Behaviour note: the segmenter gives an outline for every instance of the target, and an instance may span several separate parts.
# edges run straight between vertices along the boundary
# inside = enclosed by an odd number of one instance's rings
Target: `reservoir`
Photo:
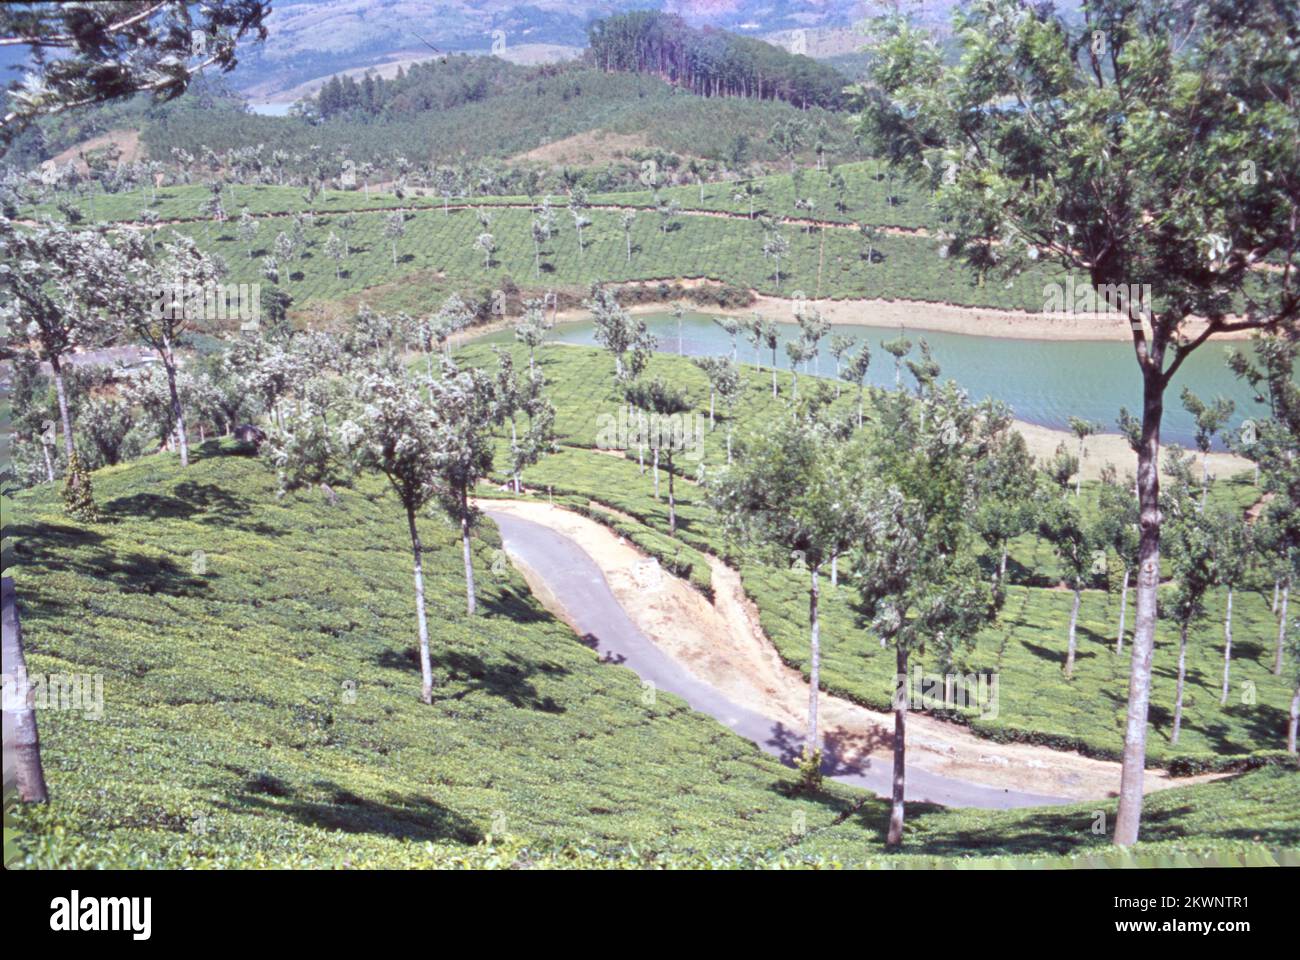
[[[928,343],[945,379],[954,379],[976,401],[990,396],[1006,402],[1023,421],[1067,431],[1069,416],[1081,417],[1100,424],[1103,432],[1117,433],[1116,420],[1121,406],[1140,416],[1141,383],[1132,345],[1126,342],[1024,340],[905,329],[904,334],[914,345],[910,358],[919,357],[916,345],[923,339]],[[1210,340],[1185,361],[1167,391],[1161,442],[1194,447],[1195,423],[1178,398],[1187,385],[1205,402],[1222,395],[1237,404],[1229,427],[1236,432],[1247,417],[1267,415],[1267,408],[1255,402],[1252,389],[1233,375],[1224,362],[1229,346],[1250,351],[1249,340]],[[821,342],[818,363],[809,371],[832,377],[836,366],[829,350],[831,336],[842,335],[870,342],[872,357],[867,383],[891,388],[894,383],[894,358],[880,347],[881,341],[899,337],[899,328],[836,324]],[[681,352],[689,356],[730,354],[730,337],[705,313],[687,313],[682,322]],[[657,338],[659,351],[678,352],[677,322],[669,313],[644,315],[648,325]],[[562,323],[548,334],[548,341],[597,346],[591,322]],[[783,345],[800,334],[796,323],[778,324],[782,341],[777,351],[778,368],[790,367]],[[737,339],[737,359],[744,364],[756,363],[755,350],[741,332]],[[904,365],[902,383],[909,388],[915,384]],[[762,349],[763,368],[770,367],[771,350]],[[512,339],[508,331],[487,339],[504,341]],[[1214,449],[1226,449],[1219,439]]]

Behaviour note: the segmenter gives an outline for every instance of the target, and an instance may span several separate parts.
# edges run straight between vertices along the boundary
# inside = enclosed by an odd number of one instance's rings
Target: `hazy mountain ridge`
[[[767,38],[791,48],[798,30],[807,30],[808,54],[818,56],[845,52],[843,38],[850,27],[868,13],[868,4],[835,0],[623,0],[450,0],[433,6],[426,0],[278,0],[268,21],[270,37],[266,44],[248,48],[231,79],[237,88],[256,97],[282,99],[291,88],[318,84],[332,74],[447,52],[496,50],[519,63],[574,56],[587,43],[587,26],[594,20],[635,9],[660,9],[680,15],[694,26],[708,25]],[[826,44],[818,38],[832,36],[837,39]],[[932,6],[950,6],[954,0]]]

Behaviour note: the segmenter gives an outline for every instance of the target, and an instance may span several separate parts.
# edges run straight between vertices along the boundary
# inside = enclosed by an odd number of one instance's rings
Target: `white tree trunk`
[[[1291,701],[1288,734],[1288,751],[1294,756],[1297,752],[1297,728],[1300,724],[1300,685],[1298,685]]]
[[[421,699],[424,704],[432,704],[432,675],[422,567],[422,545],[417,531],[414,509],[407,507],[408,524],[414,559],[414,577],[419,647],[419,654],[422,682]]]
[[[1131,571],[1126,567],[1123,579],[1118,634],[1117,632],[1116,655],[1122,654],[1127,608],[1127,600],[1128,596]]]
[[[1284,651],[1287,632],[1288,608],[1289,600],[1290,578],[1288,577],[1283,584],[1281,598],[1278,636],[1273,673],[1279,677],[1282,673]]]
[[[1135,629],[1132,646],[1119,805],[1113,839],[1116,845],[1129,846],[1138,841],[1143,801],[1143,786],[1159,576],[1160,540],[1158,460],[1159,456],[1159,427],[1163,412],[1163,375],[1157,370],[1144,368],[1144,386],[1142,432],[1138,456],[1139,528],[1139,550],[1136,595]]]
[[[467,605],[467,614],[471,616],[475,615],[476,607],[475,587],[470,536],[467,491],[462,491],[461,500],[461,527],[463,555],[466,583]]]
[[[1183,699],[1185,684],[1186,651],[1187,643],[1188,624],[1184,622],[1181,627],[1177,677],[1175,711],[1173,728],[1170,741],[1171,745],[1177,745],[1180,735],[1183,709]]]
[[[1071,678],[1075,660],[1076,646],[1076,629],[1081,600],[1081,589],[1076,586],[1074,591],[1072,611],[1069,626],[1067,653],[1064,672],[1067,679]]]
[[[184,413],[176,381],[176,365],[169,344],[163,352],[164,365],[167,373],[170,396],[180,458],[181,467],[187,467],[189,463],[189,454]]]
[[[808,727],[808,749],[810,753],[819,749],[818,726],[818,708],[820,673],[820,635],[819,612],[819,566],[814,564],[811,568],[811,581],[809,597],[810,637],[810,663]]]
[[[22,645],[21,628],[16,605],[13,579],[5,577],[0,586],[0,606],[3,618],[3,672],[5,676],[5,702],[6,727],[12,722],[12,741],[5,744],[6,759],[13,758],[15,783],[19,799],[24,802],[48,803],[48,793],[41,762],[38,729]]]
[[[1224,625],[1225,644],[1224,653],[1224,666],[1221,701],[1221,705],[1226,705],[1228,701],[1230,685],[1230,674],[1232,639],[1231,623],[1232,619],[1233,588],[1229,585],[1227,595],[1227,601]]]
[[[897,651],[896,664],[897,677],[894,698],[894,726],[891,813],[886,846],[895,847],[901,845],[905,813],[905,734],[906,728],[908,655],[906,649],[900,646]]]

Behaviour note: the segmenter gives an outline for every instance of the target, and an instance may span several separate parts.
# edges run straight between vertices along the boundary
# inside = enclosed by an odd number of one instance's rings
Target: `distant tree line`
[[[836,110],[844,106],[846,78],[837,70],[803,55],[793,54],[763,41],[710,28],[695,29],[678,16],[651,11],[637,11],[594,22],[588,29],[589,56],[597,66],[608,72],[651,73],[703,96],[782,100],[803,108],[815,106]]]
[[[498,58],[463,55],[413,64],[409,70],[401,67],[391,81],[368,71],[359,80],[349,75],[335,75],[321,87],[314,100],[315,111],[322,120],[335,118],[366,119],[383,115],[398,116],[435,110],[444,110],[483,100],[528,80],[534,71],[512,65]]]

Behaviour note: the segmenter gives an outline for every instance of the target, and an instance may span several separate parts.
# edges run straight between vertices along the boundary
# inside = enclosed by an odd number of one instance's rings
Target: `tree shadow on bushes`
[[[479,843],[484,835],[471,821],[446,807],[422,797],[392,795],[389,802],[382,802],[358,796],[332,783],[324,782],[316,784],[330,795],[331,800],[310,800],[296,796],[296,790],[280,781],[276,781],[276,789],[269,791],[251,780],[242,793],[217,807],[236,813],[268,813],[290,817],[304,825],[325,830],[372,834],[420,842],[452,841],[465,844]]]

